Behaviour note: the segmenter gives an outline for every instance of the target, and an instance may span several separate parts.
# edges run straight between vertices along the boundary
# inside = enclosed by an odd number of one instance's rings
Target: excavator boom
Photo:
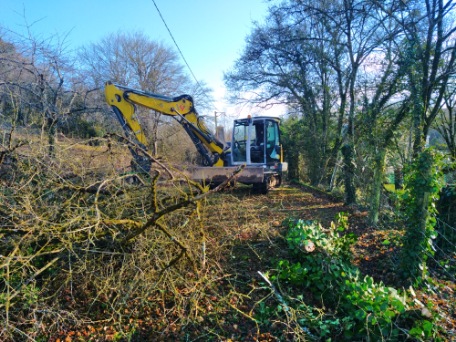
[[[146,92],[107,82],[105,86],[105,95],[107,103],[112,107],[125,132],[129,135],[133,135],[136,143],[144,149],[147,149],[147,138],[135,113],[137,105],[154,110],[168,116],[172,116],[181,124],[204,159],[205,165],[210,166],[224,166],[223,158],[224,144],[216,139],[206,127],[202,119],[195,110],[193,103],[193,98],[189,95],[183,95],[175,97],[169,97]]]

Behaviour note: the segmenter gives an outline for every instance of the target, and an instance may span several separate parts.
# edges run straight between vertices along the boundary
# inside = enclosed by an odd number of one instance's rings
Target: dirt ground
[[[53,341],[78,341],[90,336],[89,340],[98,341],[207,341],[282,341],[284,337],[283,331],[292,332],[294,328],[283,321],[272,322],[268,325],[258,323],[258,314],[270,315],[267,308],[278,304],[277,298],[264,278],[280,258],[287,258],[287,246],[284,238],[286,231],[284,220],[291,218],[317,221],[327,228],[340,212],[348,216],[349,230],[359,238],[353,248],[353,261],[360,269],[362,273],[397,289],[399,284],[394,271],[398,256],[400,235],[396,230],[373,228],[366,224],[367,212],[345,205],[341,200],[309,187],[286,185],[265,195],[254,194],[249,187],[240,186],[217,193],[207,199],[202,213],[207,242],[207,255],[217,261],[218,268],[216,272],[220,277],[210,286],[206,284],[195,306],[198,313],[193,321],[180,326],[182,312],[178,312],[171,307],[164,309],[174,299],[170,297],[167,305],[163,300],[163,311],[144,308],[138,317],[130,319],[130,326],[135,328],[130,338],[117,338],[115,325],[92,324],[66,331]],[[424,305],[431,301],[442,319],[438,324],[448,332],[448,337],[454,336],[456,325],[456,305],[454,299],[455,283],[437,279],[440,291],[417,291],[417,297]],[[289,341],[297,340],[291,332]]]

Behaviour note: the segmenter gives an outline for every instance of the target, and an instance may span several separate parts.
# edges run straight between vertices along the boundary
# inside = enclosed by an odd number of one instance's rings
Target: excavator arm
[[[127,135],[133,136],[135,143],[143,149],[147,150],[147,140],[146,135],[136,115],[136,105],[151,109],[166,115],[171,116],[179,122],[188,134],[200,154],[202,155],[205,165],[210,166],[224,166],[224,145],[214,137],[210,131],[206,128],[202,119],[195,110],[192,97],[189,95],[183,95],[175,97],[169,97],[137,90],[109,82],[105,84],[105,93],[106,101],[112,108]],[[134,150],[130,149],[136,160],[141,159]]]

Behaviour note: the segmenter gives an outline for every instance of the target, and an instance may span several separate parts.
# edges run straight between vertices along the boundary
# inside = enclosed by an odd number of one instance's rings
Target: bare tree
[[[81,68],[87,79],[94,87],[101,88],[105,82],[109,80],[124,85],[162,95],[176,96],[194,89],[192,83],[185,72],[176,52],[162,43],[150,39],[144,34],[139,32],[131,33],[118,33],[107,35],[99,42],[82,48],[80,54]],[[157,155],[157,143],[159,139],[159,127],[163,121],[169,123],[168,119],[164,118],[158,112],[150,116],[150,111],[139,110],[142,122],[148,133],[153,154]]]
[[[408,65],[408,78],[413,106],[414,118],[413,122],[414,130],[414,150],[415,154],[421,151],[425,143],[429,130],[438,114],[444,100],[444,96],[450,80],[456,71],[456,42],[454,38],[456,27],[453,13],[456,5],[453,1],[435,0],[427,0],[423,1],[409,1],[403,3],[403,11],[394,17],[403,26],[404,38],[402,47],[403,59]]]
[[[0,58],[0,71],[3,77],[0,83],[3,102],[3,106],[14,108],[16,119],[25,124],[28,117],[35,118],[33,123],[42,125],[42,133],[48,137],[48,152],[50,156],[54,156],[56,127],[67,117],[73,114],[83,112],[85,108],[84,101],[87,91],[85,87],[76,88],[73,80],[74,67],[71,56],[65,49],[65,41],[60,41],[55,37],[50,37],[43,39],[37,38],[29,30],[29,35],[23,36],[13,33],[9,39],[6,50],[2,51]]]
[[[314,186],[327,177],[327,161],[330,156],[334,136],[331,132],[333,118],[336,114],[333,109],[336,102],[335,78],[330,64],[334,56],[334,46],[326,34],[324,27],[324,18],[305,10],[306,4],[301,3],[297,6],[295,2],[291,1],[271,9],[266,24],[257,26],[248,38],[246,48],[230,72],[225,75],[226,84],[232,92],[235,99],[240,102],[252,102],[262,107],[278,104],[287,104],[293,113],[292,117],[299,117],[298,130],[306,130],[298,135],[301,139],[296,146],[307,161],[307,176]],[[292,174],[298,174],[297,163],[290,162]],[[311,154],[307,146],[313,146]]]
[[[443,138],[445,142],[452,160],[452,161],[456,161],[456,97],[455,99],[456,92],[455,88],[450,90],[446,92],[444,96],[444,105],[438,116],[434,125]]]

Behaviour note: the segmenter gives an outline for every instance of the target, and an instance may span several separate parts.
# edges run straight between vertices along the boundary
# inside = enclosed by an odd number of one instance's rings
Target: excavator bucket
[[[213,183],[218,184],[223,182],[233,175],[238,168],[239,167],[234,166],[232,167],[195,167],[190,169],[191,179],[198,181],[202,181],[208,183]],[[240,183],[249,184],[263,183],[265,178],[264,175],[264,168],[255,166],[246,166],[235,176],[235,180]]]

